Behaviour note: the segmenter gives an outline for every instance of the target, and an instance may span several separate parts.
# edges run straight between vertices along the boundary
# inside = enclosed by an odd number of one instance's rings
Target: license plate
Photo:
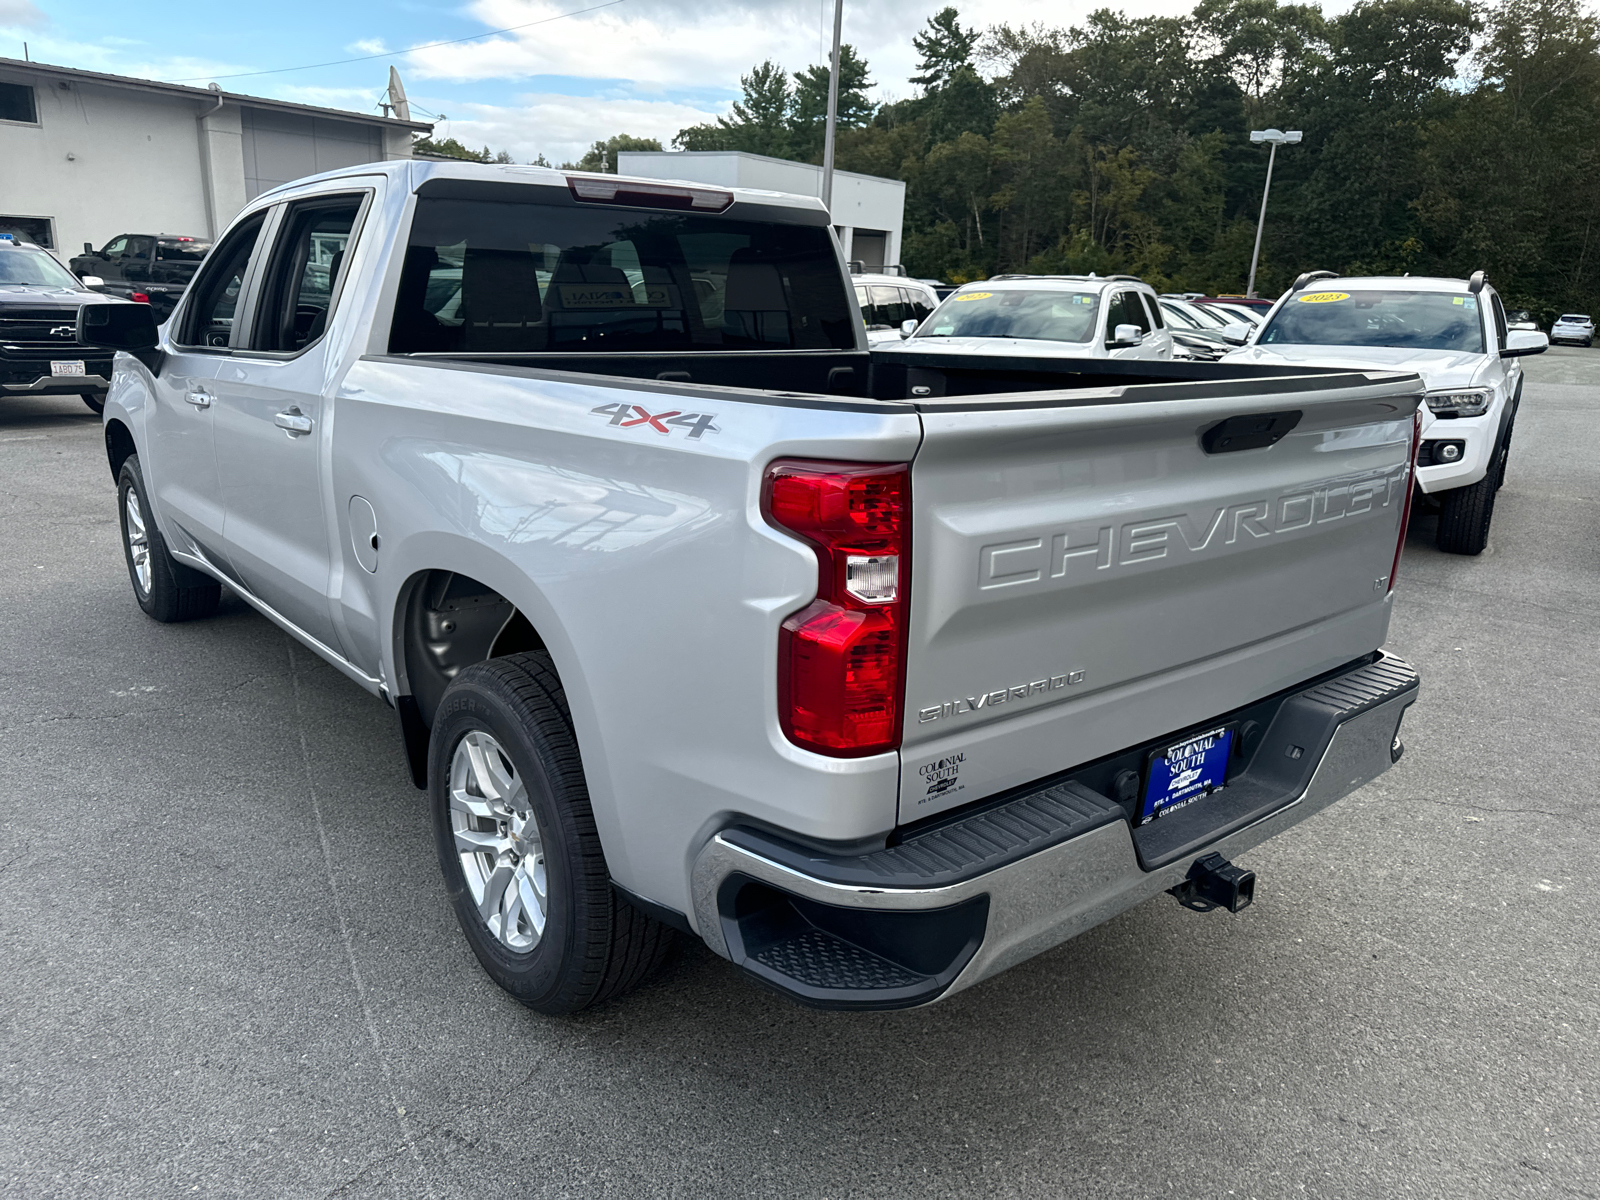
[[[51,372],[53,376],[84,376],[86,373],[84,361],[51,361]]]
[[[1141,825],[1206,798],[1215,790],[1224,786],[1235,732],[1234,726],[1228,725],[1194,735],[1150,755],[1140,819]]]

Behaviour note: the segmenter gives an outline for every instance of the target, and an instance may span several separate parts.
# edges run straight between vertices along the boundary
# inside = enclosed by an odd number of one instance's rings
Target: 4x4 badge
[[[715,414],[689,413],[673,410],[653,414],[638,405],[618,403],[591,408],[591,413],[610,416],[609,425],[624,428],[645,426],[660,433],[670,435],[673,427],[686,428],[690,439],[699,439],[705,432],[721,432],[713,423]]]

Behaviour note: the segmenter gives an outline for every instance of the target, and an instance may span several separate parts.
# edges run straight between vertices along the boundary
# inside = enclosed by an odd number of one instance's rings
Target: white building
[[[215,237],[248,200],[279,184],[320,171],[369,162],[409,158],[412,133],[430,131],[430,125],[222,92],[0,58],[0,232],[20,233],[70,256],[86,242],[98,247],[116,235],[132,232]]]
[[[821,196],[822,167],[738,151],[668,152],[621,152],[617,156],[617,173],[639,177]],[[906,184],[901,181],[836,170],[834,174],[832,215],[848,260],[859,260],[869,272],[900,262]]]

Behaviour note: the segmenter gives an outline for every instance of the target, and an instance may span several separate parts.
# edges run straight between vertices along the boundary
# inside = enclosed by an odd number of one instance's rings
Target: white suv
[[[1476,556],[1486,547],[1496,493],[1504,480],[1514,422],[1523,381],[1519,357],[1543,352],[1549,344],[1543,332],[1510,330],[1501,299],[1479,271],[1470,280],[1408,277],[1341,278],[1321,271],[1301,276],[1256,329],[1230,325],[1228,337],[1244,345],[1223,360],[1415,371],[1427,390],[1416,478],[1423,493],[1438,497],[1442,508],[1436,542],[1443,551]]]
[[[960,287],[907,337],[906,348],[969,354],[1088,358],[1172,359],[1173,341],[1153,289],[1134,276],[1004,275]]]
[[[1592,318],[1586,314],[1563,314],[1553,323],[1549,338],[1552,344],[1567,342],[1577,343],[1586,347],[1592,346],[1595,328]]]
[[[882,342],[897,342],[904,336],[903,328],[907,322],[919,323],[929,315],[939,303],[934,289],[923,281],[895,275],[854,273],[852,279],[857,300],[867,332],[869,346]]]

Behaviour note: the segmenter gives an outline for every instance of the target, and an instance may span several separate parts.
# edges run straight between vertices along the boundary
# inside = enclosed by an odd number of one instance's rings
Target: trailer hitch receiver
[[[1168,891],[1184,906],[1196,911],[1206,912],[1220,907],[1236,914],[1253,903],[1256,878],[1254,872],[1236,866],[1219,854],[1214,853],[1199,859],[1192,865],[1187,880]]]

